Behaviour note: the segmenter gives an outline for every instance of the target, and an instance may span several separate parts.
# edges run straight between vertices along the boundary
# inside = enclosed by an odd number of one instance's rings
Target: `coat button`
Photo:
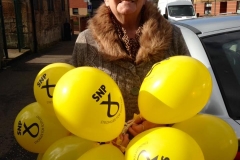
[[[131,91],[131,94],[135,96],[137,96],[139,93],[139,88],[137,87],[133,87]]]

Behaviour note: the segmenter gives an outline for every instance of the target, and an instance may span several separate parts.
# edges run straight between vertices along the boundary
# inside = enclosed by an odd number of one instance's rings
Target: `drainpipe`
[[[33,0],[30,0],[31,13],[32,23],[32,28],[33,42],[33,52],[36,53],[38,52],[38,45],[37,41],[36,28],[35,14],[34,11]]]
[[[5,27],[3,14],[2,5],[2,0],[0,0],[0,13],[1,25],[2,31],[3,45],[3,49],[5,54],[5,58],[8,59],[9,58],[8,55],[7,44],[6,40]]]

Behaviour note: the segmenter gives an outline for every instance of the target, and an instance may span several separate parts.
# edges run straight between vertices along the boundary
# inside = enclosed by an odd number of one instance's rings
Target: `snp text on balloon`
[[[39,80],[37,82],[37,86],[42,89],[46,89],[47,95],[50,99],[51,98],[54,96],[51,95],[50,88],[53,88],[57,85],[53,84],[49,84],[50,79],[48,78],[47,80],[47,74],[43,74],[43,76],[41,76]],[[47,104],[52,104],[52,101],[47,101]],[[44,86],[43,84],[45,80],[46,82],[46,83]]]
[[[42,78],[41,76],[37,83],[38,87],[41,87],[41,85],[44,81],[45,80],[47,75],[45,74],[43,74]]]
[[[92,98],[96,100],[97,103],[100,99],[101,99],[104,94],[105,96],[106,91],[107,93],[105,85],[101,85],[99,89],[92,95]]]

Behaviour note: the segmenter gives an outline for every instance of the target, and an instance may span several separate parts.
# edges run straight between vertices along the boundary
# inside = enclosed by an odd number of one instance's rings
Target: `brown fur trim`
[[[159,58],[163,58],[166,51],[169,47],[172,40],[172,25],[166,20],[161,16],[156,6],[153,5],[152,2],[146,2],[143,13],[143,23],[144,21],[143,27],[142,34],[139,41],[140,43],[140,47],[138,52],[136,56],[136,63],[139,63],[143,61],[147,61],[151,59],[155,60],[155,57]],[[96,15],[89,21],[89,25],[88,27],[91,31],[94,37],[99,45],[99,51],[106,57],[110,60],[116,60],[124,58],[130,59],[125,50],[119,38],[111,21],[110,14],[112,14],[110,10],[103,3],[98,9]]]

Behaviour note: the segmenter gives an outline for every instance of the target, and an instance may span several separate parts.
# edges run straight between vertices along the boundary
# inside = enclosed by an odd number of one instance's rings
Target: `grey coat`
[[[109,16],[111,13],[107,7],[104,4],[100,6],[95,16],[90,21],[89,19],[88,29],[80,33],[76,41],[71,62],[74,66],[92,66],[104,71],[113,78],[121,90],[125,103],[126,117],[126,121],[133,118],[134,113],[139,113],[138,104],[138,91],[145,76],[154,64],[168,57],[176,55],[189,55],[189,53],[184,40],[179,29],[171,24],[161,16],[157,8],[150,2],[146,2],[143,12],[143,21],[144,21],[142,33],[140,40],[140,48],[134,60],[127,54],[119,39],[114,27]]]

